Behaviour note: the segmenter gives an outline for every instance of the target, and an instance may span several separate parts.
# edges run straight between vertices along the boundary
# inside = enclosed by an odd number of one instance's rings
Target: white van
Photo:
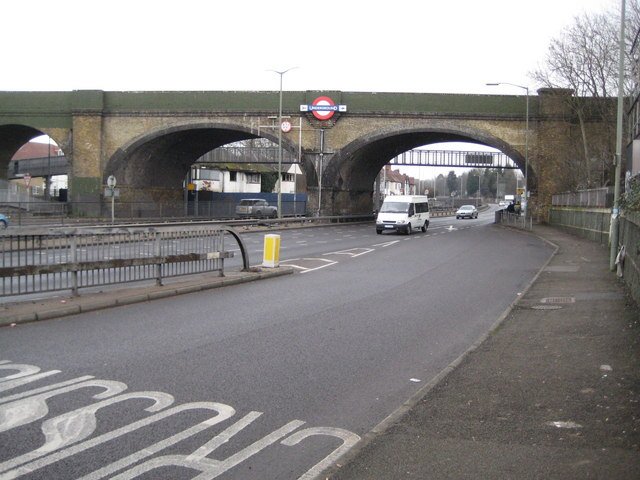
[[[385,230],[390,231],[403,232],[407,234],[411,233],[412,229],[419,228],[425,233],[429,225],[430,217],[428,200],[428,196],[406,195],[400,195],[398,196],[387,196],[384,200],[376,219],[376,232],[380,234]]]

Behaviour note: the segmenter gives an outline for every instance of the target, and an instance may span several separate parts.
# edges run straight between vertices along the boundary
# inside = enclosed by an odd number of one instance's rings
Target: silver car
[[[456,219],[465,218],[477,218],[478,216],[478,211],[475,206],[471,205],[462,205],[456,212]]]
[[[255,217],[262,218],[266,217],[273,218],[277,218],[277,207],[275,206],[269,205],[267,201],[263,199],[247,198],[249,199],[242,199],[236,207],[235,212],[238,217]]]

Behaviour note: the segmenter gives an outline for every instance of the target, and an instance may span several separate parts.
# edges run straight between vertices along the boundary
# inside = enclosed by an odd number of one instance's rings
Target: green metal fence
[[[607,244],[609,240],[611,213],[610,209],[603,208],[563,207],[552,207],[550,214],[550,224],[567,232],[603,244]]]

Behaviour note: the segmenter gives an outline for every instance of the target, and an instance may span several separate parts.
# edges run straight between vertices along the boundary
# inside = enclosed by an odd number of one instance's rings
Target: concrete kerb
[[[23,323],[56,318],[114,307],[139,303],[172,296],[196,292],[276,277],[293,273],[294,269],[290,267],[279,267],[267,270],[255,269],[245,272],[231,272],[227,276],[187,281],[172,285],[148,287],[133,287],[127,291],[122,290],[84,295],[67,300],[53,299],[44,300],[37,304],[33,302],[19,302],[6,306],[6,313],[0,319],[0,327]],[[24,311],[31,308],[33,311]],[[62,306],[61,301],[65,302]]]
[[[511,303],[491,326],[488,331],[476,339],[470,347],[448,365],[393,412],[362,436],[359,442],[330,466],[310,480],[321,480],[332,476],[340,471],[341,467],[338,462],[343,465],[356,458],[361,451],[395,424],[412,409],[417,406],[422,399],[460,365],[470,354],[481,346],[504,322],[512,311],[536,282],[542,273],[553,259],[559,250],[559,246],[545,238],[534,233],[500,225],[500,227],[528,235],[533,235],[552,246],[554,250],[545,263],[523,290]]]

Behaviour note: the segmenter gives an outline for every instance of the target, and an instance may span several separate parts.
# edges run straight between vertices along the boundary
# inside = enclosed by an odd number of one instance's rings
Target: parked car
[[[462,205],[456,212],[456,219],[464,218],[468,217],[469,218],[477,218],[478,216],[478,211],[475,206],[471,205]]]
[[[507,200],[503,200],[499,202],[499,206],[504,207],[508,206],[509,202],[505,201]]]
[[[8,217],[3,214],[0,214],[0,229],[6,229],[9,225],[9,221]]]
[[[267,201],[263,199],[254,199],[250,198],[248,199],[241,199],[236,207],[235,212],[237,216],[242,217],[276,218],[278,215],[276,206],[269,205]]]

